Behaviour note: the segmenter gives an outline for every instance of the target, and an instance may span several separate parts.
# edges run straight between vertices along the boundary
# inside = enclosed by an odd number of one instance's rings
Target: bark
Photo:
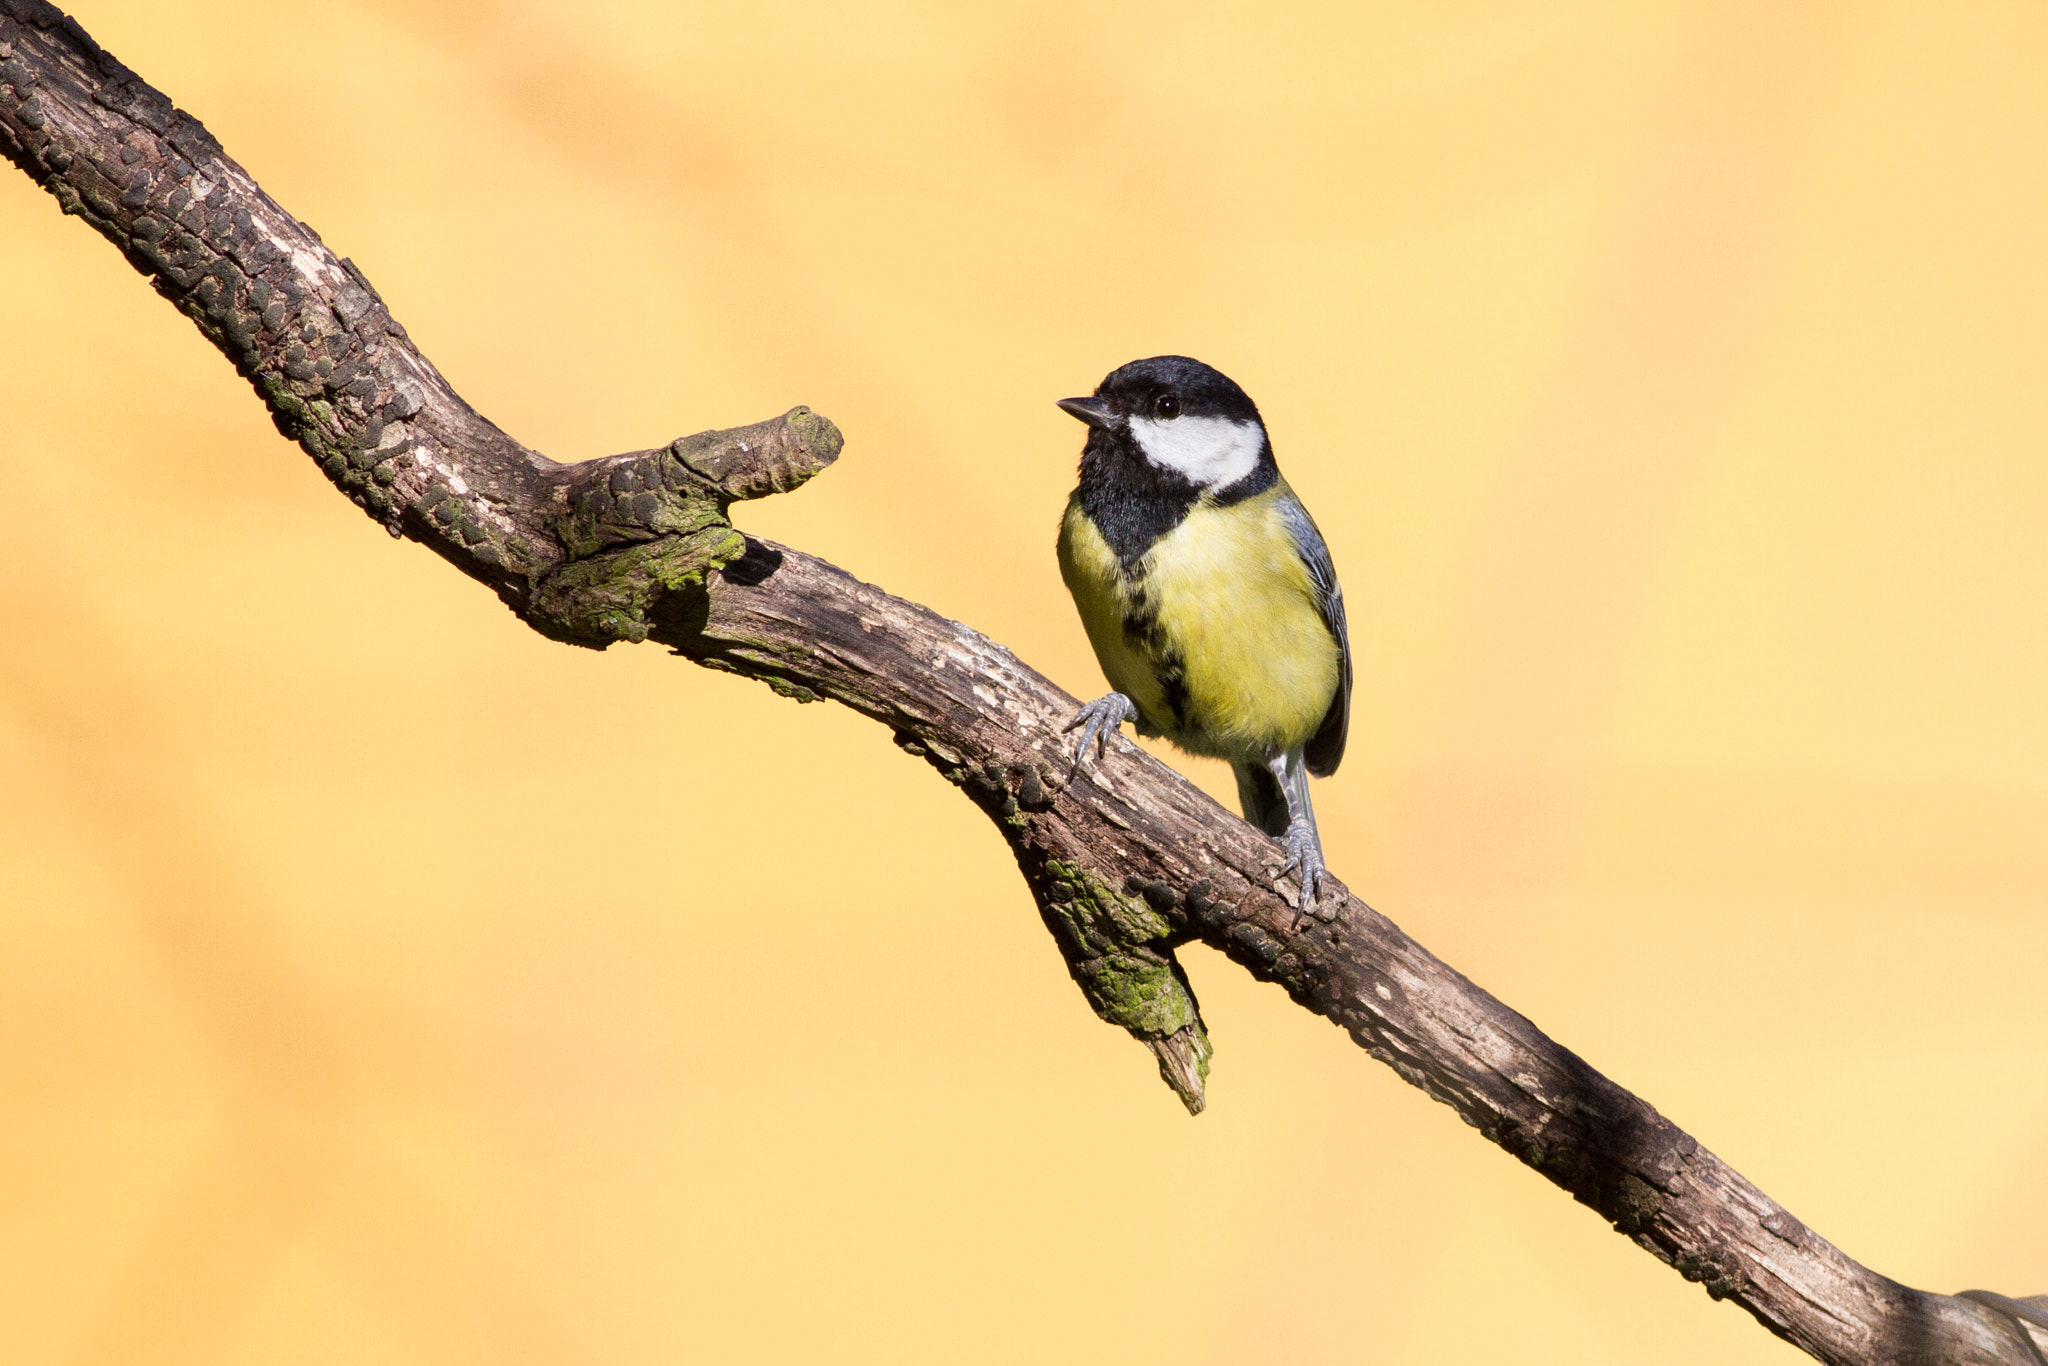
[[[742,537],[726,518],[730,502],[793,489],[838,455],[837,429],[803,407],[751,427],[682,438],[663,447],[564,466],[526,448],[468,407],[410,342],[364,275],[265,195],[202,126],[100,49],[73,21],[39,0],[0,0],[0,151],[111,242],[230,359],[324,476],[389,533],[425,543],[550,638],[590,647],[652,639],[705,666],[743,674],[801,701],[833,699],[879,722],[987,814],[1009,845],[1047,926],[1092,1008],[1145,1042],[1188,1109],[1199,1112],[1211,1047],[1174,949],[1199,939],[1348,1032],[1362,1047],[1716,1298],[1734,1299],[1770,1330],[1825,1362],[2048,1366],[2048,1301],[1931,1294],[1897,1284],[1849,1259],[1663,1117],[1437,959],[1333,879],[1321,915],[1303,914],[1271,877],[1277,846],[1136,748],[1117,740],[1100,763],[1077,770],[1061,727],[1077,703],[995,642],[796,550]]]

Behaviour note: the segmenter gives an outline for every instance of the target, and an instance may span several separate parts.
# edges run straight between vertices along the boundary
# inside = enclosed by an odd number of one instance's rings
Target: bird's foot
[[[1273,874],[1275,882],[1291,872],[1296,874],[1300,889],[1299,909],[1325,920],[1335,919],[1336,907],[1324,908],[1318,902],[1326,874],[1326,868],[1317,832],[1308,822],[1294,822],[1280,839],[1281,847],[1287,856],[1286,860]]]
[[[1062,728],[1063,734],[1082,727],[1082,734],[1076,749],[1076,764],[1085,763],[1090,742],[1096,742],[1098,758],[1105,752],[1108,737],[1126,720],[1135,720],[1138,715],[1137,709],[1129,697],[1119,692],[1112,692],[1081,707],[1074,717]]]

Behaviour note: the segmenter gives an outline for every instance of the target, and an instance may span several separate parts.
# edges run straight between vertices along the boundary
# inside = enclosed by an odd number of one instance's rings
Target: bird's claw
[[[1077,764],[1085,763],[1091,741],[1097,744],[1098,758],[1106,752],[1107,739],[1124,721],[1137,719],[1137,710],[1130,698],[1119,692],[1113,692],[1082,706],[1076,714],[1062,729],[1063,734],[1083,727],[1075,755]]]
[[[1327,913],[1317,904],[1327,872],[1318,838],[1312,829],[1301,825],[1291,827],[1279,840],[1287,859],[1271,874],[1276,883],[1290,872],[1296,873],[1300,889],[1299,909],[1326,919],[1334,919],[1334,911]]]

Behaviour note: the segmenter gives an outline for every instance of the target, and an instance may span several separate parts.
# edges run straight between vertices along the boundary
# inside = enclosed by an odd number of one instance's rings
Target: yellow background
[[[1181,350],[1216,363],[1254,394],[1345,575],[1360,678],[1348,764],[1316,792],[1333,867],[1423,942],[1668,1114],[1853,1256],[1914,1285],[2048,1291],[2048,459],[2048,7],[2003,3],[1517,3],[564,5],[537,0],[75,0],[86,28],[204,121],[279,200],[355,261],[475,406],[557,458],[590,457],[813,404],[848,434],[838,467],[739,520],[988,631],[1080,695],[1102,686],[1052,565],[1051,538],[1081,434],[1052,404],[1134,356]],[[1134,1042],[1089,1016],[985,821],[874,725],[642,649],[551,646],[419,547],[393,543],[333,493],[215,353],[106,246],[11,169],[0,193],[0,1355],[21,1365],[769,1362],[1785,1363],[1796,1354],[1646,1256],[1315,1020],[1204,949],[1188,955],[1218,1046],[1209,1113],[1190,1121]]]

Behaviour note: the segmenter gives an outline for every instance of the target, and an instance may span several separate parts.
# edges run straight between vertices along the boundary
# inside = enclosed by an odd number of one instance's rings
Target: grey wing
[[[1337,644],[1340,658],[1340,673],[1337,691],[1323,720],[1305,747],[1306,768],[1317,777],[1328,777],[1337,770],[1346,745],[1353,672],[1343,596],[1329,552],[1310,515],[1297,498],[1288,497],[1283,507],[1298,549],[1314,584],[1318,609]]]

